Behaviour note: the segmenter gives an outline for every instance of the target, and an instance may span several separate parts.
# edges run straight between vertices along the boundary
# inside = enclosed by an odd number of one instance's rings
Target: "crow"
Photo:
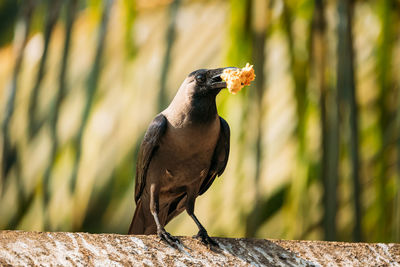
[[[220,76],[225,68],[201,69],[189,74],[180,87],[176,95],[168,107],[154,118],[149,126],[141,144],[138,156],[136,168],[135,195],[136,209],[129,230],[129,234],[156,234],[163,240],[173,247],[177,247],[179,240],[164,229],[165,225],[182,212],[186,210],[196,224],[199,230],[195,237],[199,239],[208,246],[217,246],[216,242],[210,238],[207,232],[194,214],[195,201],[197,197],[207,191],[217,176],[223,173],[227,164],[230,146],[230,129],[228,123],[218,115],[216,104],[216,96],[227,85]]]

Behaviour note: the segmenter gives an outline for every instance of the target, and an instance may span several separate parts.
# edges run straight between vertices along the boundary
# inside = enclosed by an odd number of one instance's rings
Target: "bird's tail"
[[[128,234],[141,235],[156,234],[157,232],[157,228],[155,227],[155,223],[149,209],[146,209],[145,205],[143,205],[141,199],[138,200],[135,211],[129,230]]]

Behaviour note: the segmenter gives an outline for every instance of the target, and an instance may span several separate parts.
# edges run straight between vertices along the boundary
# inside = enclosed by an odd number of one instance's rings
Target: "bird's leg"
[[[201,224],[198,220],[196,216],[193,214],[191,215],[190,215],[195,222],[199,229],[199,231],[197,235],[194,237],[200,239],[203,243],[207,245],[218,246],[217,242],[216,242],[210,237],[209,236],[206,230]]]
[[[154,184],[152,184],[150,188],[150,211],[154,218],[157,228],[157,233],[159,237],[172,247],[177,248],[179,243],[179,239],[178,239],[167,232],[161,224],[160,224],[158,216],[159,210],[159,205],[158,192],[156,192],[156,188]]]
[[[206,230],[202,225],[194,214],[194,197],[189,197],[189,194],[188,197],[186,208],[187,213],[189,214],[196,224],[199,230],[198,234],[195,236],[194,237],[198,239],[200,239],[201,242],[208,246],[214,246],[218,247],[218,244],[210,237],[209,236]]]

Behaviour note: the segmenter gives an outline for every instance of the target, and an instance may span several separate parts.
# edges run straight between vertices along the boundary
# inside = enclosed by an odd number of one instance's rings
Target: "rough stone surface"
[[[110,234],[69,233],[57,232],[49,233],[45,232],[0,231],[0,266],[10,265],[15,266],[52,266],[56,265],[67,266],[208,266],[400,266],[400,244],[376,244],[309,241],[292,241],[278,240],[214,238],[221,247],[211,250],[195,239],[184,237],[180,237],[183,246],[178,250],[169,247],[155,236],[134,236]]]

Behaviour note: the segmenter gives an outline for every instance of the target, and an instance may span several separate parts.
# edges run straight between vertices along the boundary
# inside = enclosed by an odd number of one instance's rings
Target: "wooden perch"
[[[83,233],[4,231],[0,231],[0,265],[27,266],[41,265],[82,266],[223,266],[362,266],[400,266],[400,244],[377,244],[309,241],[295,241],[252,239],[214,238],[219,244],[220,248],[211,250],[195,239],[184,237],[179,238],[183,244],[180,251],[169,247],[155,236],[134,236],[110,234],[93,234]]]

